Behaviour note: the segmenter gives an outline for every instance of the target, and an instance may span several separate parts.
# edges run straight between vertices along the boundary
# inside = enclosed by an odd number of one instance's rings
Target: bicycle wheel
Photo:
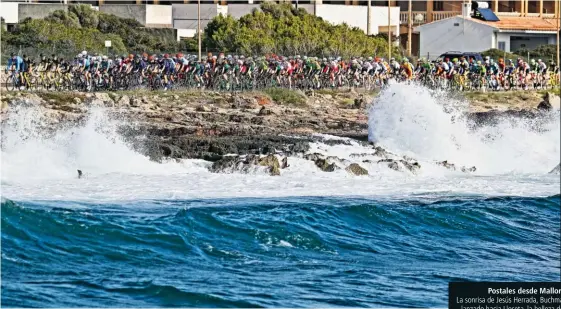
[[[16,86],[17,80],[15,80],[13,76],[9,76],[7,80],[6,81],[6,87],[7,91],[13,91],[17,88]]]

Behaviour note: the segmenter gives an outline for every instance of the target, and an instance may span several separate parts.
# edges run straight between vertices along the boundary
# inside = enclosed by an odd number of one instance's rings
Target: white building
[[[556,44],[557,20],[538,17],[500,17],[500,21],[486,21],[465,15],[449,18],[422,25],[414,29],[420,33],[420,56],[434,59],[447,51],[480,52],[493,48],[509,52],[513,52],[523,48],[531,50],[542,44]]]

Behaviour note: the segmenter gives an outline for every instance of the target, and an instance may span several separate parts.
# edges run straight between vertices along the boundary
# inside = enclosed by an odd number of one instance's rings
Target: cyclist
[[[17,84],[15,84],[19,87],[22,82],[23,78],[22,73],[23,73],[25,68],[25,64],[23,60],[20,56],[17,56],[13,53],[12,52],[8,61],[5,71],[6,74],[10,69],[10,71],[14,71],[17,76]]]

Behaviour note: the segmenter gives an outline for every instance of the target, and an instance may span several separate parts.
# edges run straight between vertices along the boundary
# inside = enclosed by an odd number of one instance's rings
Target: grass
[[[278,104],[293,105],[298,106],[302,106],[306,104],[306,99],[304,95],[297,91],[281,88],[267,88],[262,91],[269,96],[272,100]]]

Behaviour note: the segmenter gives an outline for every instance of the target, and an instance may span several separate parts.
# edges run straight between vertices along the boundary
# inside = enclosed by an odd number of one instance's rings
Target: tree
[[[230,16],[217,16],[208,24],[205,30],[205,44],[206,48],[221,50],[225,52],[236,52],[248,54],[263,54],[272,53],[288,55],[343,56],[373,56],[377,54],[383,56],[387,53],[387,41],[380,38],[366,36],[363,31],[357,28],[352,28],[345,24],[339,25],[334,25],[301,9],[296,10],[289,4],[276,4],[269,1],[261,5],[261,10],[255,10],[237,20]],[[398,55],[400,50],[395,47],[391,53]]]

